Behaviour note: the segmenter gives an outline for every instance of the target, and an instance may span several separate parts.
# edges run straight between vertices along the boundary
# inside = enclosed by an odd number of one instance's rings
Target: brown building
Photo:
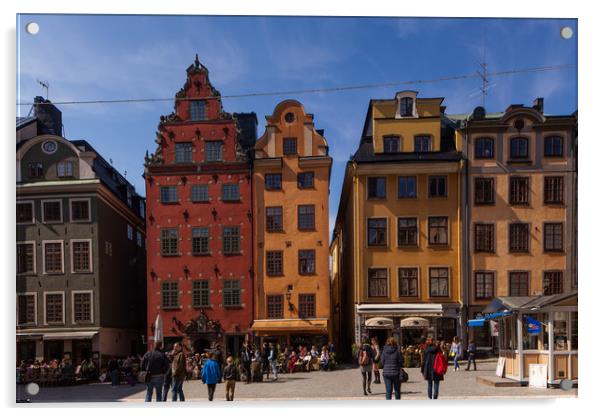
[[[495,297],[519,297],[563,294],[577,289],[576,237],[576,115],[546,115],[543,110],[543,98],[537,98],[532,107],[510,105],[504,113],[486,114],[482,107],[477,107],[469,118],[462,122],[460,130],[463,135],[465,156],[468,164],[465,233],[466,273],[465,296],[469,319],[477,317]],[[480,347],[493,346],[489,324],[469,331]]]
[[[255,291],[255,319],[252,330],[263,340],[296,345],[301,344],[324,343],[328,334],[330,309],[329,251],[328,247],[329,229],[328,200],[330,175],[332,160],[328,155],[328,146],[322,131],[314,129],[313,115],[306,113],[301,103],[293,100],[286,100],[277,105],[272,116],[267,117],[266,131],[256,144],[253,179],[255,253],[256,286]]]

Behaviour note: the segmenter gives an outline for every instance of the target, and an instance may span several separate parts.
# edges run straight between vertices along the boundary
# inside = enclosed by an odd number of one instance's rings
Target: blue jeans
[[[181,401],[185,401],[185,399],[183,391],[183,381],[185,380],[179,380],[173,379],[171,389],[172,387],[172,401],[177,401],[178,395],[180,400]]]
[[[459,365],[458,361],[459,359],[459,355],[457,352],[454,357],[454,369],[459,369]]]
[[[278,362],[275,360],[271,361],[269,361],[269,363],[270,367],[275,379],[279,378],[278,377],[278,367],[277,369]],[[268,372],[268,378],[269,376],[269,370]]]
[[[400,380],[398,374],[397,376],[383,375],[386,389],[386,400],[391,400],[393,389],[395,392],[395,400],[400,400]]]
[[[153,388],[156,393],[156,401],[162,401],[162,391],[164,380],[164,375],[155,375],[151,377],[151,381],[146,384],[147,388],[145,400],[147,402],[152,402]]]
[[[429,399],[437,399],[438,397],[439,389],[439,385],[440,381],[438,380],[427,380],[428,390],[427,389],[427,394]],[[433,384],[434,386],[434,395],[433,392]]]

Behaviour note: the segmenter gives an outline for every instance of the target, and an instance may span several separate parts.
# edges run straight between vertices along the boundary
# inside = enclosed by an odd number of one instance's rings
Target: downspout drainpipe
[[[464,235],[462,247],[463,253],[463,260],[464,264],[463,271],[462,306],[462,312],[465,318],[462,324],[466,324],[469,317],[469,312],[468,307],[470,304],[470,279],[471,267],[470,258],[470,234],[471,208],[469,202],[469,187],[470,183],[469,176],[469,165],[468,148],[469,128],[468,121],[465,122],[464,147],[462,154],[465,160],[464,167],[464,176],[463,205],[464,217],[462,218],[464,226]],[[468,331],[463,329],[462,333],[463,339],[463,345],[467,345]]]

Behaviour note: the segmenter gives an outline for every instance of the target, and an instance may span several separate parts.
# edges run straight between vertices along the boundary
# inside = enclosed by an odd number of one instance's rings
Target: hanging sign
[[[541,322],[527,315],[525,318],[526,318],[527,329],[527,333],[532,334],[539,334],[541,331]]]

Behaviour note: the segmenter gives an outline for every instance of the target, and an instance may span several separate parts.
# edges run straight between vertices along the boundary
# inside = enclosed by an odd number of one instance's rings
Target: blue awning
[[[470,327],[480,327],[484,326],[485,322],[489,320],[498,318],[511,315],[513,313],[509,311],[505,311],[503,312],[498,312],[485,315],[483,318],[472,319],[467,321],[467,325]]]

